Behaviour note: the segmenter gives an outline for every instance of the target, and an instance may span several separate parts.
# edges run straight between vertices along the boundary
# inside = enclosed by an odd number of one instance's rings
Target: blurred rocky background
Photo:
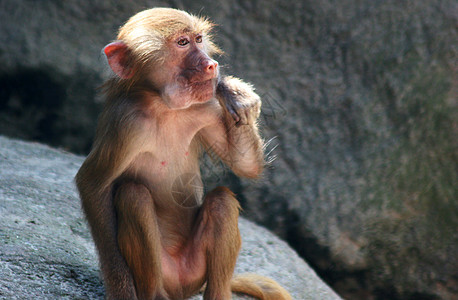
[[[202,166],[209,186],[227,184],[237,193],[244,208],[244,215],[276,233],[294,247],[337,292],[346,299],[458,299],[457,106],[457,90],[458,3],[452,0],[398,1],[345,0],[301,1],[262,0],[191,1],[186,0],[152,1],[0,0],[0,134],[23,139],[43,142],[85,155],[90,148],[97,118],[103,103],[97,89],[109,73],[100,49],[115,37],[117,29],[133,14],[145,8],[160,6],[173,7],[208,16],[218,24],[217,41],[227,54],[218,58],[224,73],[235,75],[253,83],[263,98],[262,128],[266,139],[273,139],[267,149],[271,158],[276,157],[260,182],[252,182],[239,179],[218,164],[207,162]]]

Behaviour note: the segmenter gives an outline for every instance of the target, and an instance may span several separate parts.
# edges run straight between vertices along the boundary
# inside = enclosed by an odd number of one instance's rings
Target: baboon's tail
[[[234,277],[231,282],[231,288],[233,292],[242,293],[255,297],[261,300],[292,300],[290,294],[281,286],[275,281],[269,278],[255,274],[241,274]]]

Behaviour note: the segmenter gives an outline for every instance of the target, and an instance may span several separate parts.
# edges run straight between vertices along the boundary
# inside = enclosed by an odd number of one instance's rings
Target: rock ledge
[[[78,197],[73,182],[73,178],[84,158],[38,144],[0,137],[0,298],[17,299],[69,298],[74,299],[88,299],[103,298],[104,292],[99,276],[96,253],[85,221],[81,211]],[[237,263],[236,273],[254,272],[274,278],[290,291],[294,299],[340,299],[288,245],[266,230],[244,219],[240,219],[240,228],[243,238],[243,247]],[[234,296],[234,299],[251,299],[245,296]],[[200,295],[192,299],[201,299]]]

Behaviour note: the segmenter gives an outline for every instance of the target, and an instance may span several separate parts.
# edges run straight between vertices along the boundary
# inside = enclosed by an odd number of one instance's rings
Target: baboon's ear
[[[109,64],[114,73],[118,75],[121,79],[130,79],[133,75],[133,66],[130,65],[129,51],[127,46],[124,42],[120,41],[115,41],[105,46],[103,50],[107,58]]]

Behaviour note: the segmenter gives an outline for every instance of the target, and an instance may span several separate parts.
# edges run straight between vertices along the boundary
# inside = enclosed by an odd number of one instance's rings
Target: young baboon
[[[250,85],[236,78],[220,76],[218,63],[210,57],[220,51],[210,38],[213,23],[179,10],[164,8],[156,8],[137,13],[120,30],[116,41],[103,48],[109,64],[116,76],[105,83],[106,104],[100,118],[92,150],[76,176],[76,182],[99,255],[107,296],[111,299],[183,299],[197,293],[205,283],[204,300],[231,299],[231,290],[247,293],[263,299],[290,299],[288,293],[272,280],[256,275],[232,277],[241,242],[238,226],[239,204],[231,191],[223,187],[216,188],[203,197],[199,166],[199,158],[203,149],[209,149],[221,158],[237,175],[252,178],[259,177],[264,165],[263,142],[259,135],[256,121],[260,113],[261,101]]]

